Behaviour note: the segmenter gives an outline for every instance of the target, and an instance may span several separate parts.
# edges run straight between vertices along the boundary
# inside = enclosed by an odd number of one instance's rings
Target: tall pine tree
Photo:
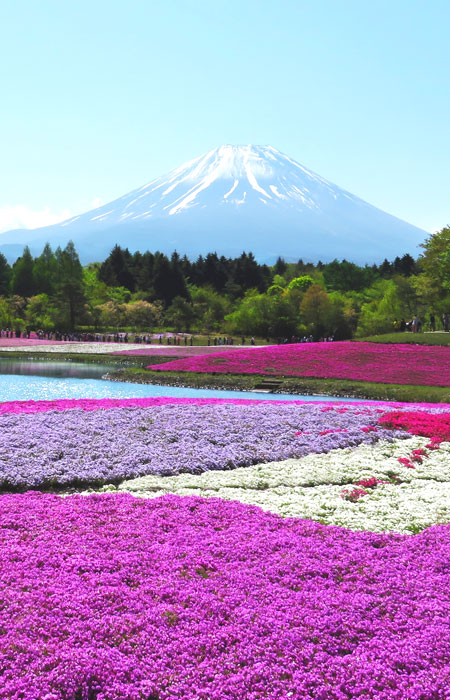
[[[34,261],[28,246],[25,246],[22,256],[16,260],[13,266],[11,288],[13,294],[27,298],[32,296],[35,292],[33,275]]]
[[[72,241],[69,242],[63,251],[59,247],[55,253],[57,262],[57,277],[56,294],[60,308],[62,311],[62,322],[66,330],[73,330],[84,311],[84,306],[86,302],[83,283],[83,271],[79,258]]]

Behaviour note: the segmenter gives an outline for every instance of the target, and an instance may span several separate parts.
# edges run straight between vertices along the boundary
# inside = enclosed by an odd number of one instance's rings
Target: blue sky
[[[158,0],[0,0],[0,231],[22,225],[43,225],[115,198],[220,144],[270,144],[335,183],[379,207],[431,232],[450,223],[450,64],[448,60],[449,0],[296,0]]]

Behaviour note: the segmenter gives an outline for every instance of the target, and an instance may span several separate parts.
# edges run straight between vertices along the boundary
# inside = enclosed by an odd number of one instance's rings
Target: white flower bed
[[[227,471],[209,472],[199,475],[184,474],[173,477],[148,476],[123,482],[117,489],[138,496],[151,498],[168,493],[221,498],[259,506],[264,509],[282,515],[316,520],[326,524],[337,525],[357,530],[415,532],[437,523],[450,522],[450,443],[442,443],[439,450],[427,451],[429,455],[412,470],[398,463],[398,457],[408,457],[414,449],[424,448],[429,438],[414,437],[410,439],[391,442],[382,441],[374,446],[362,445],[358,447],[335,450],[325,454],[312,454],[302,458],[270,463]],[[387,479],[395,473],[403,480],[401,484],[380,484],[354,503],[341,497],[344,488],[351,490],[351,485],[360,479],[374,476],[382,480]],[[113,486],[102,490],[116,490]]]
[[[25,351],[31,354],[38,353],[59,354],[64,353],[87,354],[106,354],[134,350],[143,350],[149,348],[156,348],[155,344],[151,345],[130,343],[87,342],[78,342],[69,341],[60,344],[36,345],[23,345],[1,346],[1,352],[10,352]]]

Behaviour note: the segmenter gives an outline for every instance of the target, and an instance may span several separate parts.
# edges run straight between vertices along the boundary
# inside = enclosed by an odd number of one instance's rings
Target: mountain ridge
[[[0,234],[0,250],[11,251],[28,243],[32,249],[43,246],[47,240],[53,245],[65,245],[69,239],[73,240],[84,262],[105,258],[116,242],[132,250],[159,250],[168,254],[175,249],[181,254],[196,255],[216,250],[221,255],[239,255],[244,249],[250,251],[262,262],[270,262],[280,255],[287,259],[330,260],[336,257],[371,263],[406,253],[417,254],[415,247],[426,238],[426,232],[384,212],[327,180],[271,146],[241,146],[223,145],[199,156],[106,204],[57,224],[29,231],[17,230]]]

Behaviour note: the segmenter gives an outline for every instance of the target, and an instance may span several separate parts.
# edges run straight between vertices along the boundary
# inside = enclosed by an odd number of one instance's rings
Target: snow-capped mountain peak
[[[280,255],[292,259],[302,258],[327,260],[344,257],[361,262],[374,262],[408,252],[417,254],[417,246],[426,236],[425,232],[379,210],[323,178],[271,146],[240,145],[223,145],[207,152],[120,198],[86,213],[50,227],[28,231],[12,232],[0,235],[0,244],[29,243],[35,248],[48,240],[55,245],[73,239],[84,259],[100,259],[117,243],[130,249],[172,251],[176,248],[179,252],[194,255],[215,250],[222,254],[239,255],[243,249],[250,250],[261,260],[270,261]]]

